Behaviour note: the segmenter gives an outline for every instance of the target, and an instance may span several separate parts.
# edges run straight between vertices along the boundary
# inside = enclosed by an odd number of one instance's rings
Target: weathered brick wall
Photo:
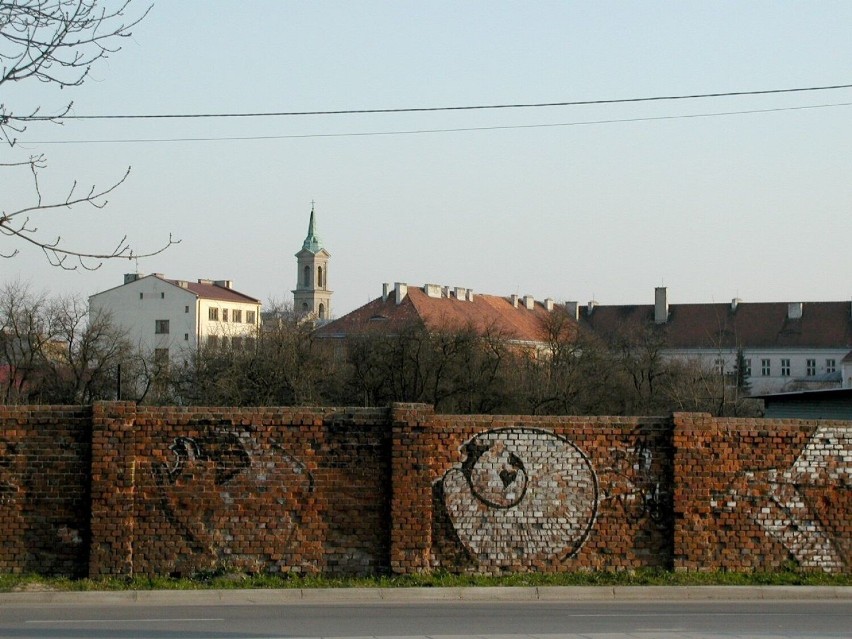
[[[292,572],[361,575],[386,570],[389,545],[389,433],[386,410],[295,409],[141,408],[136,417],[133,573],[183,575],[212,570]]]
[[[843,572],[852,571],[852,423],[806,420],[715,419],[703,414],[675,414],[675,569],[687,571],[716,570],[775,570],[789,562],[807,569]]]
[[[91,409],[65,406],[30,406],[26,407],[0,407],[0,572],[54,574],[85,576],[90,517],[89,478],[91,451]]]
[[[220,570],[341,574],[412,573],[436,570],[488,574],[524,571],[554,572],[653,567],[681,570],[772,570],[793,562],[807,569],[849,573],[852,563],[852,518],[850,512],[852,425],[848,422],[718,419],[702,414],[675,414],[673,418],[601,417],[446,416],[420,404],[396,404],[387,409],[137,407],[131,402],[112,402],[91,407],[0,407],[0,571],[74,575],[186,574]]]
[[[672,457],[671,423],[658,418],[552,417],[435,417],[429,425],[433,493],[431,563],[433,568],[492,574],[523,571],[556,572],[603,569],[614,570],[671,566],[673,554]]]

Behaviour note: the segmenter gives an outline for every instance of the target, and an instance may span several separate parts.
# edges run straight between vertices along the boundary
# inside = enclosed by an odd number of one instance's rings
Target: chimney
[[[801,319],[803,314],[803,302],[793,302],[788,304],[788,311],[787,315],[788,319]]]
[[[514,294],[512,295],[511,296],[511,302],[514,308],[518,308],[519,296],[515,294]]]
[[[731,312],[736,312],[738,306],[742,300],[739,298],[733,298],[731,302]]]
[[[587,305],[587,315],[590,316],[597,305],[597,302],[594,300],[590,300]]]
[[[464,301],[466,298],[467,289],[460,287],[455,287],[454,292],[456,300]]]
[[[180,287],[186,289],[188,288],[188,282],[183,280],[180,280],[175,283]]]
[[[383,283],[382,288],[382,302],[386,302],[389,296],[391,286],[390,283],[385,282],[387,283]]]
[[[213,283],[213,281],[209,279],[198,279],[198,283],[201,284],[207,284],[212,285]]]
[[[442,290],[440,285],[432,284],[425,284],[423,290],[426,295],[431,298],[442,298]]]
[[[565,307],[566,311],[570,317],[572,317],[575,321],[579,320],[579,305],[577,301],[565,301]]]
[[[533,296],[529,295],[525,295],[523,298],[524,305],[527,310],[533,310],[534,308],[535,300]]]
[[[233,281],[231,280],[217,280],[213,282],[214,285],[222,288],[231,289],[233,288]]]
[[[467,301],[472,302],[474,301],[474,293],[472,289],[468,289],[467,292]]]
[[[554,305],[554,300],[551,298],[546,298],[544,301],[544,305],[547,311],[553,311]]]
[[[407,294],[407,284],[405,283],[395,282],[395,296],[397,305],[401,303],[405,298]]]
[[[131,273],[127,274],[124,274],[124,285],[134,282],[143,277],[143,274],[137,273]]]
[[[655,303],[654,316],[656,324],[663,324],[667,322],[669,312],[667,298],[667,292],[666,287],[655,287]]]

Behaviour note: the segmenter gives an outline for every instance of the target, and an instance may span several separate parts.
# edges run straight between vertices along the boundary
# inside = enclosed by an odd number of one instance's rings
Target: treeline
[[[633,327],[605,340],[579,332],[563,312],[551,312],[544,330],[547,339],[539,345],[517,345],[495,330],[476,331],[472,327],[433,333],[414,323],[391,334],[377,330],[344,340],[318,339],[312,324],[281,308],[268,314],[262,331],[242,348],[205,347],[182,358],[163,361],[134,348],[130,340],[105,317],[89,317],[79,299],[35,297],[18,284],[0,292],[2,331],[3,403],[88,403],[101,399],[123,399],[156,404],[253,406],[290,405],[381,406],[395,401],[431,403],[439,413],[660,415],[675,411],[704,411],[717,415],[754,414],[756,407],[743,399],[748,391],[741,378],[691,362],[664,357],[664,334],[657,326]]]

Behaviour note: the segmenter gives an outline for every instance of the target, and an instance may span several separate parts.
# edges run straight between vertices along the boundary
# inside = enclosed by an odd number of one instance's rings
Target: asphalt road
[[[629,598],[564,596],[547,601],[501,591],[469,596],[479,601],[437,596],[433,592],[392,595],[397,601],[382,600],[373,594],[364,597],[350,591],[311,602],[303,598],[277,596],[273,593],[244,591],[245,595],[183,592],[149,594],[137,597],[112,593],[33,597],[0,596],[0,638],[119,639],[242,639],[281,638],[428,637],[432,639],[459,639],[463,637],[557,639],[561,638],[614,639],[633,637],[662,639],[729,638],[852,638],[852,598],[810,598],[804,588],[796,598],[749,599],[735,589],[726,598],[721,590],[703,600],[662,598],[659,590],[646,598],[636,591]]]

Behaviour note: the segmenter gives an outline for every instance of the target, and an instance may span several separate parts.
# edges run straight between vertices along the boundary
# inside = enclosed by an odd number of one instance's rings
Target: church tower
[[[317,234],[314,208],[312,204],[307,236],[303,243],[302,249],[295,255],[297,259],[297,288],[292,291],[294,295],[294,309],[296,313],[303,315],[311,315],[318,320],[328,320],[331,316],[331,301],[332,291],[328,289],[328,262],[331,254],[322,245],[321,239]]]

